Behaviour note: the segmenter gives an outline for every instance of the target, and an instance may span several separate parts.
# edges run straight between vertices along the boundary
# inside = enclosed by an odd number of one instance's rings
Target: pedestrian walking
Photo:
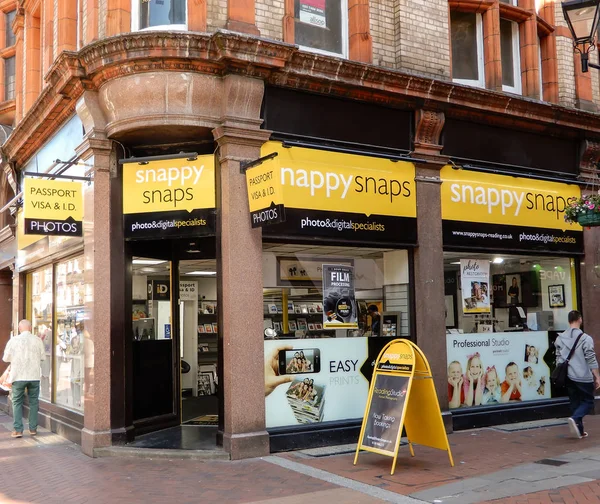
[[[600,387],[600,375],[592,337],[581,330],[582,316],[580,312],[573,310],[568,315],[569,329],[559,335],[555,341],[556,355],[556,363],[559,364],[568,360],[568,370],[566,382],[572,416],[568,420],[569,428],[573,436],[580,439],[589,435],[584,429],[583,418],[593,410],[594,404],[594,391]],[[573,352],[569,360],[569,355],[574,347]]]
[[[22,410],[26,389],[29,401],[29,433],[33,436],[37,435],[38,419],[38,411],[41,373],[41,361],[45,360],[45,349],[42,340],[31,333],[31,322],[27,320],[21,320],[18,326],[18,335],[10,339],[5,349],[3,360],[10,363],[10,373],[9,380],[12,384],[13,425],[14,429],[10,436],[14,438],[22,438],[23,432]]]

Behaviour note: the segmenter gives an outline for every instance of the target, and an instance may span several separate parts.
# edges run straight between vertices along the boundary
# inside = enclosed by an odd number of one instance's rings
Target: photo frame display
[[[549,285],[548,290],[549,300],[548,298],[550,308],[561,308],[566,306],[564,290],[564,284],[558,284],[556,285]]]

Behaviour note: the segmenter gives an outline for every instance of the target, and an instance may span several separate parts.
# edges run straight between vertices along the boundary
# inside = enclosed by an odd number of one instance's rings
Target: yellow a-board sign
[[[365,450],[394,458],[390,474],[394,474],[403,427],[406,431],[410,453],[414,456],[413,443],[447,451],[451,466],[455,466],[445,430],[429,364],[423,353],[415,344],[408,340],[398,339],[387,344],[380,353],[376,361],[354,462],[356,466],[360,450]]]

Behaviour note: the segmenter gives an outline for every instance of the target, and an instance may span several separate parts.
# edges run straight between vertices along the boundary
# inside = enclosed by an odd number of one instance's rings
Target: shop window
[[[15,64],[15,56],[4,59],[4,81],[5,93],[4,100],[13,100],[15,97],[16,71]]]
[[[41,365],[40,397],[47,401],[51,401],[52,363],[52,350],[53,344],[52,340],[53,302],[53,270],[51,265],[28,274],[27,279],[27,289],[29,293],[27,307],[27,318],[31,320],[32,324],[32,333],[41,338],[44,343],[46,354],[46,358]]]
[[[187,30],[187,0],[133,0],[132,9],[132,31],[151,29]]]
[[[294,5],[295,31],[295,43],[308,50],[346,57],[348,44],[348,11],[347,0],[295,0]]]
[[[56,306],[55,319],[54,391],[55,403],[66,408],[83,411],[84,355],[84,334],[83,330],[84,320],[84,297],[83,256],[79,256],[56,264],[55,285]]]
[[[560,396],[562,392],[552,389],[549,378],[555,364],[554,341],[558,334],[569,327],[567,317],[570,310],[577,309],[575,259],[552,257],[471,255],[445,252],[445,301],[447,336],[448,395],[451,408],[467,407],[539,400]]]
[[[16,42],[16,37],[13,31],[12,26],[16,16],[16,9],[5,14],[5,30],[6,36],[5,43],[5,47],[9,47],[13,46]]]
[[[484,74],[483,39],[483,31],[481,14],[452,11],[451,16],[452,67],[452,76],[454,82],[480,87],[485,87]]]
[[[301,246],[286,244],[265,244],[263,248],[265,359],[266,372],[265,385],[267,428],[362,418],[372,372],[371,364],[385,344],[397,337],[411,338],[409,263],[410,256],[407,250]]]
[[[517,94],[521,94],[521,85],[518,24],[501,18],[500,23],[501,47],[502,81],[502,87],[504,91]]]

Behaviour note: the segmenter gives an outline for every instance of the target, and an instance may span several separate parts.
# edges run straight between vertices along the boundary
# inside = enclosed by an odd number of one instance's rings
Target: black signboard
[[[450,220],[443,220],[443,241],[444,247],[452,247],[470,249],[491,249],[495,250],[555,252],[565,254],[583,254],[583,235],[582,231],[537,228],[533,227],[505,225],[486,223],[467,222]]]
[[[402,418],[409,384],[411,377],[376,373],[375,382],[368,409],[366,426],[363,433],[362,446],[394,454],[396,449],[396,443],[399,437],[402,426]]]

